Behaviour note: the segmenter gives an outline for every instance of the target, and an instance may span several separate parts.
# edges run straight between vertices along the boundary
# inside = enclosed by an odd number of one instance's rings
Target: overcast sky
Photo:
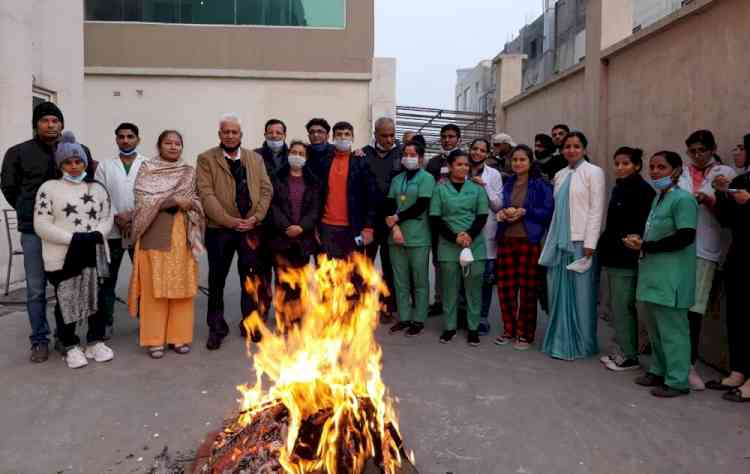
[[[501,51],[506,41],[515,36],[526,21],[531,21],[542,13],[542,0],[375,0],[375,57],[395,57],[397,61],[397,104],[453,109],[456,69],[475,66],[481,59],[491,59]]]

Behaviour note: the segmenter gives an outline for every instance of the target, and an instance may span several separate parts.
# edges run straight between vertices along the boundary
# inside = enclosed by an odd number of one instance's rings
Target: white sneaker
[[[74,346],[66,352],[64,358],[69,368],[74,369],[80,368],[88,365],[87,359],[84,353],[79,346]]]
[[[706,389],[704,382],[694,366],[690,370],[688,380],[689,378],[689,384],[692,390],[697,391],[702,391]]]
[[[85,356],[86,358],[95,360],[97,362],[106,362],[112,360],[114,356],[112,349],[102,342],[96,342],[96,343],[87,347],[85,351]]]

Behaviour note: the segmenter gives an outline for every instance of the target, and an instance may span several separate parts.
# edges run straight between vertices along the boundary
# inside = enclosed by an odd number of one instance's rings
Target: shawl
[[[132,236],[134,242],[141,238],[146,230],[151,226],[166,200],[177,197],[188,197],[192,203],[192,209],[186,212],[187,224],[187,239],[193,255],[197,260],[205,250],[203,242],[203,234],[205,226],[205,218],[202,206],[197,191],[194,168],[186,163],[182,158],[174,162],[164,160],[158,156],[144,162],[140,168],[134,186],[135,209],[133,213]]]

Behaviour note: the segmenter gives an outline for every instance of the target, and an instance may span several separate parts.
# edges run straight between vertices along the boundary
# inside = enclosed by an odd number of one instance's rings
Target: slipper
[[[148,350],[149,356],[154,359],[159,359],[163,358],[165,354],[164,350],[164,346],[156,346],[152,347],[149,347]]]
[[[173,345],[172,348],[175,352],[182,355],[187,354],[191,351],[191,348],[189,344],[183,344],[181,345]]]
[[[741,403],[745,403],[750,402],[750,397],[743,397],[740,389],[736,388],[730,391],[723,394],[722,397],[725,400],[733,402]]]
[[[735,386],[731,386],[723,384],[719,381],[715,380],[710,381],[706,382],[705,387],[711,390],[724,391],[729,391],[740,387],[742,384]]]

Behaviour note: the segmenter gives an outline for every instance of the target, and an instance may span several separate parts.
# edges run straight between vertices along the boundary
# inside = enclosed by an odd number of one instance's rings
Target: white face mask
[[[460,252],[459,259],[459,264],[463,269],[467,269],[474,261],[473,254],[471,248],[465,248]]]
[[[353,142],[351,141],[353,140],[343,139],[338,139],[334,141],[334,145],[338,151],[343,152],[347,152],[351,151]]]
[[[63,172],[63,179],[67,181],[75,184],[79,184],[83,182],[87,175],[86,171],[82,173],[78,176],[72,176],[69,174],[65,172]]]
[[[282,140],[271,140],[267,139],[266,142],[269,147],[273,152],[277,152],[281,150],[282,149],[284,145],[284,141]]]
[[[288,160],[290,167],[297,169],[299,169],[303,168],[306,162],[306,158],[300,155],[299,155],[293,154],[295,155],[290,155],[288,156]]]
[[[415,170],[419,168],[419,158],[417,157],[411,157],[405,156],[403,157],[402,158],[402,164],[406,170]]]

